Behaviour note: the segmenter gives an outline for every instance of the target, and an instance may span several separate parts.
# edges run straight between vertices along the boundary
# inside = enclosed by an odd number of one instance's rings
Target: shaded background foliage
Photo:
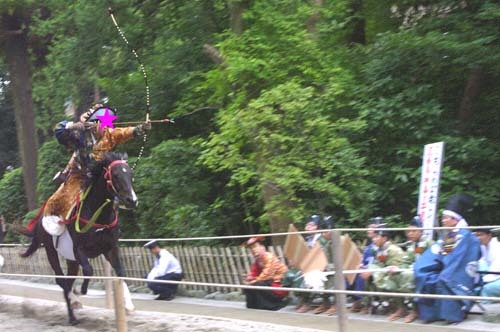
[[[131,44],[137,49],[149,73],[152,104],[151,118],[177,117],[177,123],[154,125],[145,153],[136,170],[134,185],[141,201],[138,210],[122,212],[124,237],[173,237],[238,234],[285,230],[288,223],[302,223],[307,215],[317,213],[332,214],[338,226],[364,226],[369,218],[381,214],[395,224],[404,224],[416,211],[423,144],[441,141],[447,143],[442,176],[440,206],[452,194],[462,190],[476,197],[476,207],[468,219],[473,224],[495,224],[499,217],[499,124],[500,34],[500,6],[496,1],[350,0],[331,1],[279,0],[201,0],[195,1],[111,0],[118,20]],[[95,0],[69,3],[61,0],[49,0],[42,5],[32,1],[18,2],[29,19],[26,27],[30,39],[35,113],[40,148],[38,162],[38,199],[41,203],[54,189],[50,178],[70,157],[51,137],[52,125],[65,118],[76,117],[93,102],[106,98],[118,109],[121,121],[143,120],[145,112],[144,82],[135,60],[116,33],[107,15],[108,3]],[[18,166],[13,129],[8,67],[0,65],[2,80],[0,106],[1,114],[0,167],[9,161]],[[6,173],[0,182],[0,211],[11,219],[26,214],[19,170]],[[142,142],[137,140],[119,148],[135,158]],[[0,6],[0,11],[8,13],[14,2]]]

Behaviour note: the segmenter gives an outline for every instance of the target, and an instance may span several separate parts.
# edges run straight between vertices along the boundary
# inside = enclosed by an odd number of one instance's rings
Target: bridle
[[[110,194],[118,196],[118,192],[113,184],[112,169],[114,166],[124,164],[128,165],[127,161],[123,160],[113,160],[108,166],[104,168],[104,178],[106,181],[108,191]]]

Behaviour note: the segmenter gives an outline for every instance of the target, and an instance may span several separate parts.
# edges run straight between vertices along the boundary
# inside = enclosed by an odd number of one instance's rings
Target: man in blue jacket
[[[472,204],[473,200],[471,196],[464,194],[456,194],[450,198],[442,214],[442,227],[456,227],[450,230],[445,230],[439,240],[417,260],[414,266],[416,289],[416,293],[427,294],[454,295],[473,295],[474,280],[466,273],[466,267],[469,262],[476,261],[480,258],[480,243],[471,231],[459,227],[468,224],[462,216]],[[472,306],[472,302],[464,300],[438,299],[432,299],[418,298],[417,303],[419,318],[428,322],[439,320],[445,320],[448,324],[462,322]]]

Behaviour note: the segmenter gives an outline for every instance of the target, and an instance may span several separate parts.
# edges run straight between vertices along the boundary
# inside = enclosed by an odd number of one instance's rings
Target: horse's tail
[[[37,250],[41,245],[42,241],[41,240],[41,235],[38,229],[40,227],[39,222],[42,217],[42,214],[44,210],[46,202],[44,203],[38,212],[36,216],[30,222],[27,227],[20,227],[18,226],[14,228],[16,232],[31,238],[31,242],[28,248],[25,252],[21,253],[20,252],[20,256],[25,258],[30,256],[37,251]]]
[[[24,258],[29,257],[35,253],[41,245],[42,241],[41,242],[41,237],[39,233],[38,227],[35,227],[32,234],[31,241],[30,245],[29,246],[25,252],[21,252],[19,255]]]

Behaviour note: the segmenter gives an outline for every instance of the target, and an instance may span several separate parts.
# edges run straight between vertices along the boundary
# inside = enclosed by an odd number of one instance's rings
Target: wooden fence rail
[[[242,273],[247,273],[253,259],[249,250],[241,246],[227,247],[215,247],[203,246],[199,247],[185,246],[170,246],[165,248],[178,258],[183,269],[186,281],[231,284],[242,284]],[[0,247],[0,254],[5,258],[5,264],[1,271],[5,273],[46,274],[52,275],[53,272],[47,260],[45,252],[42,248],[29,258],[23,258],[18,255],[27,248],[15,247]],[[128,247],[122,246],[120,249],[126,276],[143,279],[153,266],[153,258],[148,250],[141,247]],[[208,292],[218,291],[223,292],[237,291],[239,289],[232,287],[214,287],[191,285],[182,285],[185,290],[204,290]],[[95,276],[105,276],[104,257],[100,256],[91,260]],[[267,248],[283,259],[283,251],[281,246],[272,246]],[[130,284],[136,286],[146,286],[141,281],[131,281]],[[60,258],[61,263],[65,260]]]

